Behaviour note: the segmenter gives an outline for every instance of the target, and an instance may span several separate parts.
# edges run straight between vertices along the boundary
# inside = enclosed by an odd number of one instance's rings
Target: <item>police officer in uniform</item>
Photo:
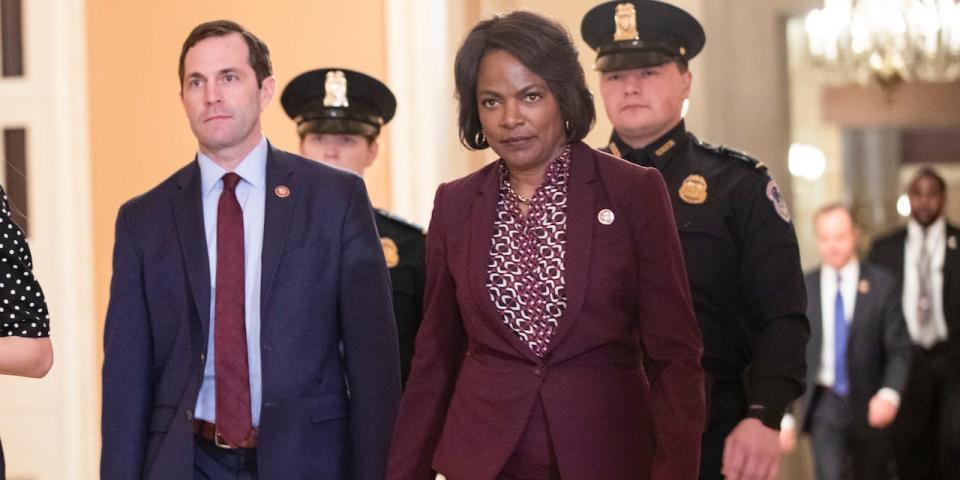
[[[296,122],[300,139],[300,153],[305,157],[352,171],[360,176],[375,160],[379,148],[378,137],[381,127],[391,120],[396,110],[396,100],[392,93],[383,83],[365,74],[342,68],[326,68],[305,72],[294,79],[285,87],[280,101],[288,116]],[[399,339],[402,379],[404,383],[409,373],[416,333],[421,320],[425,273],[424,259],[425,237],[422,229],[380,209],[375,209],[375,219],[392,282],[394,309]]]
[[[778,428],[786,406],[804,391],[805,347],[810,331],[805,312],[805,291],[795,231],[781,193],[763,164],[740,152],[701,141],[685,129],[682,112],[692,82],[687,63],[703,49],[706,34],[697,20],[679,7],[653,0],[603,2],[585,14],[581,27],[582,37],[598,53],[594,67],[599,73],[605,109],[615,129],[605,151],[639,165],[659,169],[671,194],[696,312],[703,333],[709,419],[703,436],[700,478],[759,479],[773,479],[779,468]]]

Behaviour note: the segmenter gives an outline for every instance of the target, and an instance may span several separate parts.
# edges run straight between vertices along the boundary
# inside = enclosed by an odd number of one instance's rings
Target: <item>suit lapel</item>
[[[180,246],[183,256],[188,279],[198,316],[201,322],[204,338],[207,338],[210,318],[210,287],[211,283],[207,248],[205,235],[202,199],[200,189],[200,180],[199,167],[195,161],[180,172],[177,182],[179,190],[175,192],[172,199]]]
[[[492,301],[486,287],[490,252],[499,195],[498,166],[492,165],[484,176],[479,179],[476,195],[472,205],[469,224],[470,228],[469,249],[467,255],[470,292],[483,313],[491,323],[491,327],[501,339],[521,355],[536,363],[540,363],[533,351],[517,338],[508,326],[504,325],[502,317]]]
[[[264,230],[261,262],[261,318],[265,319],[273,283],[282,254],[294,207],[296,203],[302,194],[300,186],[291,176],[293,172],[292,168],[284,154],[270,145],[268,151],[266,172]],[[282,187],[286,187],[287,196],[282,196],[277,192],[284,191]]]
[[[550,342],[549,352],[555,349],[577,320],[585,298],[589,272],[591,243],[594,225],[594,188],[591,184],[596,177],[595,164],[590,148],[581,143],[573,145],[570,175],[567,189],[567,236],[565,261],[565,283],[567,295],[567,308],[558,321],[558,328]],[[522,355],[537,363],[541,360],[503,324],[502,317],[490,299],[486,286],[491,242],[499,196],[498,170],[494,166],[481,180],[472,208],[470,220],[470,248],[468,256],[471,293],[485,314],[495,322],[495,330]]]
[[[808,380],[815,380],[818,371],[820,367],[820,360],[823,349],[823,320],[822,309],[823,307],[821,291],[821,270],[818,269],[809,275],[807,284],[808,304],[807,312],[810,320],[811,335],[809,340],[815,349],[816,355],[811,356],[808,370],[813,373],[808,375]]]
[[[860,272],[857,285],[853,316],[850,326],[850,333],[848,338],[852,339],[858,336],[856,332],[863,327],[860,325],[870,317],[870,302],[872,298],[871,294],[873,279],[869,272],[862,262],[860,265]]]
[[[946,242],[944,264],[944,298],[951,298],[949,288],[957,282],[950,281],[957,275],[960,274],[960,231],[948,224],[946,230]]]
[[[904,264],[905,263],[907,231],[905,228],[902,233],[898,235],[895,241],[895,250],[897,253],[897,261],[893,262],[894,267],[893,272],[902,290],[905,278]]]
[[[947,223],[947,233],[945,254],[943,270],[943,302],[944,314],[949,337],[957,337],[957,331],[960,327],[960,314],[956,313],[960,306],[953,302],[960,294],[960,249],[960,230]]]
[[[591,264],[593,229],[597,223],[595,205],[595,188],[593,184],[596,176],[596,165],[591,149],[581,142],[573,145],[571,155],[570,176],[567,188],[567,209],[566,242],[564,260],[564,270],[567,307],[558,321],[558,329],[550,343],[550,351],[557,348],[579,318],[589,282],[589,268]]]

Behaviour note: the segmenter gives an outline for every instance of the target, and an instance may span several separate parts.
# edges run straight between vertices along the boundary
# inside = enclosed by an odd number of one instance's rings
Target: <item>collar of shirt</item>
[[[845,285],[849,282],[856,283],[859,279],[859,271],[860,267],[859,260],[854,257],[838,270],[828,265],[824,264],[821,271],[821,279],[827,280],[835,286],[839,275],[844,283]]]
[[[561,191],[565,194],[571,159],[572,148],[570,144],[566,144],[562,150],[559,156],[548,164],[544,181],[535,191],[530,200],[531,213],[538,212],[543,213],[543,206],[551,203],[556,203],[557,199],[552,196],[550,190]],[[509,171],[503,159],[499,160],[500,192],[501,197],[504,201],[503,204],[508,211],[517,218],[524,218],[520,209],[520,201],[515,195],[509,181]],[[538,222],[539,218],[535,214],[526,216],[527,221],[532,220]]]
[[[945,240],[946,234],[946,221],[944,216],[941,216],[926,228],[926,245],[929,251],[932,255],[941,246]],[[919,246],[924,237],[924,228],[912,218],[909,218],[907,225],[908,236],[907,243],[916,245],[916,249],[919,253]]]
[[[247,183],[259,190],[264,189],[266,177],[266,165],[268,146],[266,138],[262,136],[260,141],[240,163],[234,171]],[[228,172],[203,153],[198,152],[197,157],[201,175],[201,192],[203,197],[207,197],[214,192],[214,188],[218,185],[222,185],[221,177]]]
[[[615,130],[611,136],[609,149],[620,157],[638,162],[644,159],[659,169],[663,166],[663,162],[670,159],[681,150],[680,146],[686,134],[685,123],[683,119],[672,129],[659,138],[643,148],[635,149],[626,144]]]

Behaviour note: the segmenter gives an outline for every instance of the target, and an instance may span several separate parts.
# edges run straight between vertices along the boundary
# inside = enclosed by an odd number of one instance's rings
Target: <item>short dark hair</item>
[[[184,41],[179,59],[179,66],[178,70],[180,83],[182,88],[185,73],[184,68],[185,56],[190,49],[202,40],[212,37],[218,37],[236,33],[241,35],[248,47],[248,62],[255,73],[258,87],[261,87],[264,79],[272,75],[272,68],[269,50],[266,44],[259,38],[239,24],[229,20],[218,20],[203,23],[195,27]]]
[[[920,179],[925,177],[931,179],[937,183],[940,189],[941,195],[946,195],[946,183],[943,177],[934,169],[928,166],[923,166],[915,173],[909,184],[908,191],[912,189],[916,182]]]
[[[482,135],[477,102],[477,81],[480,64],[485,55],[493,51],[502,50],[512,55],[533,73],[543,78],[559,106],[563,119],[567,125],[567,142],[581,141],[593,126],[596,115],[592,94],[586,84],[584,72],[578,58],[578,53],[568,32],[558,23],[535,13],[520,10],[503,15],[497,15],[476,25],[467,36],[456,55],[455,66],[455,77],[457,97],[459,102],[459,134],[461,142],[469,149],[480,150],[490,146]]]

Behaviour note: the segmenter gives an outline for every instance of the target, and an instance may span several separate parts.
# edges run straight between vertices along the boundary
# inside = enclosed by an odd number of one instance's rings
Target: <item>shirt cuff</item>
[[[747,417],[760,419],[763,424],[772,429],[779,429],[781,420],[786,411],[787,405],[793,400],[800,395],[801,391],[800,385],[789,379],[781,377],[770,377],[754,382],[750,389]]]
[[[788,413],[789,414],[785,414],[781,420],[780,426],[781,430],[796,430],[796,420],[793,415]]]
[[[900,402],[900,393],[893,389],[888,387],[884,387],[879,390],[876,395],[878,397],[889,402],[896,407],[899,408]]]

